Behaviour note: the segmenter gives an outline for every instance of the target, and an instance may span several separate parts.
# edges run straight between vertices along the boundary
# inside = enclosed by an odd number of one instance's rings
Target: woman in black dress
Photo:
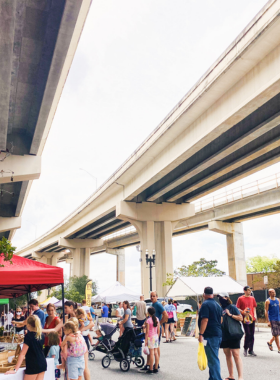
[[[10,370],[5,374],[13,374],[17,372],[21,365],[25,356],[26,360],[26,368],[25,373],[24,380],[43,380],[45,372],[47,369],[47,363],[43,351],[41,335],[42,335],[42,330],[41,323],[38,317],[34,315],[27,317],[27,325],[28,333],[25,335],[23,347],[14,370]]]

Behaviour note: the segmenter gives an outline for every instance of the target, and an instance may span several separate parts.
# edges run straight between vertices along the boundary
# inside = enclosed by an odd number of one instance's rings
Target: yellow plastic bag
[[[205,351],[203,343],[199,343],[198,350],[198,354],[197,361],[199,369],[202,371],[206,369],[208,365],[207,357]]]

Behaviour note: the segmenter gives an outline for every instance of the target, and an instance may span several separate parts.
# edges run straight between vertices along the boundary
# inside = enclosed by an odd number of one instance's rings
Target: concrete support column
[[[91,251],[90,248],[85,248],[84,255],[84,272],[83,274],[87,276],[89,279],[90,277],[90,255]]]
[[[226,235],[227,241],[228,265],[229,271],[229,275],[239,283],[244,286],[247,284],[246,268],[245,253],[244,246],[243,229],[241,223],[226,223],[217,221],[212,221],[208,225],[209,230],[220,233]]]
[[[76,248],[78,249],[71,249],[72,256],[73,260],[72,269],[72,276],[80,276],[80,249]]]
[[[141,250],[141,278],[142,294],[144,294],[145,298],[148,298],[150,293],[150,272],[148,267],[146,263],[146,253],[147,249],[150,257],[155,249],[155,223],[152,221],[148,221],[146,222],[142,222],[142,232],[140,236]],[[152,284],[152,288],[156,290],[156,278],[155,267],[152,270],[152,276],[153,280]]]
[[[124,287],[125,285],[125,250],[123,249],[118,249],[106,248],[106,253],[111,254],[116,256],[116,281],[120,282]]]
[[[72,276],[76,276],[79,277],[85,275],[89,277],[90,273],[90,248],[74,248],[76,249],[71,249],[72,256],[73,258],[73,262],[71,270],[72,270]]]
[[[66,259],[66,263],[70,265],[69,276],[72,277],[73,275],[73,258],[68,258],[70,259]]]
[[[164,296],[169,288],[163,285],[167,278],[167,273],[173,273],[173,265],[172,242],[172,223],[169,221],[164,221],[162,222],[155,222],[155,240],[156,262],[156,289],[160,297]]]
[[[36,261],[46,264],[48,264],[47,259],[47,257],[43,255],[40,257],[36,257]]]
[[[119,249],[116,256],[116,277],[117,281],[121,283],[124,287],[125,285],[125,253],[124,249]]]

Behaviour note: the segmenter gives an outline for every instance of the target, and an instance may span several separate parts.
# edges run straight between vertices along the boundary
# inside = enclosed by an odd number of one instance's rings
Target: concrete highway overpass
[[[40,178],[41,166],[41,157],[57,106],[73,59],[91,1],[84,0],[0,0],[0,175],[0,237],[12,238],[16,229],[21,227],[21,215],[33,180]]]
[[[260,12],[160,124],[112,176],[90,197],[77,209],[60,223],[38,239],[19,251],[19,255],[29,255],[53,263],[65,256],[66,248],[69,260],[73,262],[73,275],[89,274],[89,259],[91,252],[100,248],[104,243],[102,238],[109,234],[129,226],[135,226],[141,247],[142,292],[147,295],[149,291],[149,276],[145,261],[146,250],[151,254],[155,249],[157,259],[153,285],[161,295],[166,291],[162,285],[166,278],[166,273],[173,272],[172,247],[171,241],[177,225],[191,218],[196,218],[194,207],[190,202],[262,169],[280,160],[280,0],[274,1],[270,0]],[[237,250],[243,238],[240,227],[235,221],[233,225],[224,228],[223,232],[234,237],[239,236],[239,244],[234,244],[229,263],[231,275],[242,284],[246,282],[246,275],[244,249]],[[108,242],[108,250],[112,248]]]

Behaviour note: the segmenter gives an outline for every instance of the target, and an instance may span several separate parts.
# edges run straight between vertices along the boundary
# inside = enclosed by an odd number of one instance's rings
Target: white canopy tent
[[[55,297],[50,297],[52,298],[49,298],[42,303],[40,303],[40,307],[48,307],[46,306],[50,303],[55,304],[60,301]]]
[[[101,293],[97,295],[92,297],[92,302],[102,302],[109,303],[114,302],[131,301],[139,300],[140,296],[140,293],[137,293],[129,289],[122,285],[118,282],[115,283],[115,284],[106,290]]]
[[[220,277],[178,277],[173,285],[167,293],[167,297],[194,296],[199,296],[203,295],[205,287],[212,287],[214,294],[219,294],[219,292],[226,292],[230,294],[243,293],[243,286],[238,283],[233,279],[229,276],[225,275]]]

